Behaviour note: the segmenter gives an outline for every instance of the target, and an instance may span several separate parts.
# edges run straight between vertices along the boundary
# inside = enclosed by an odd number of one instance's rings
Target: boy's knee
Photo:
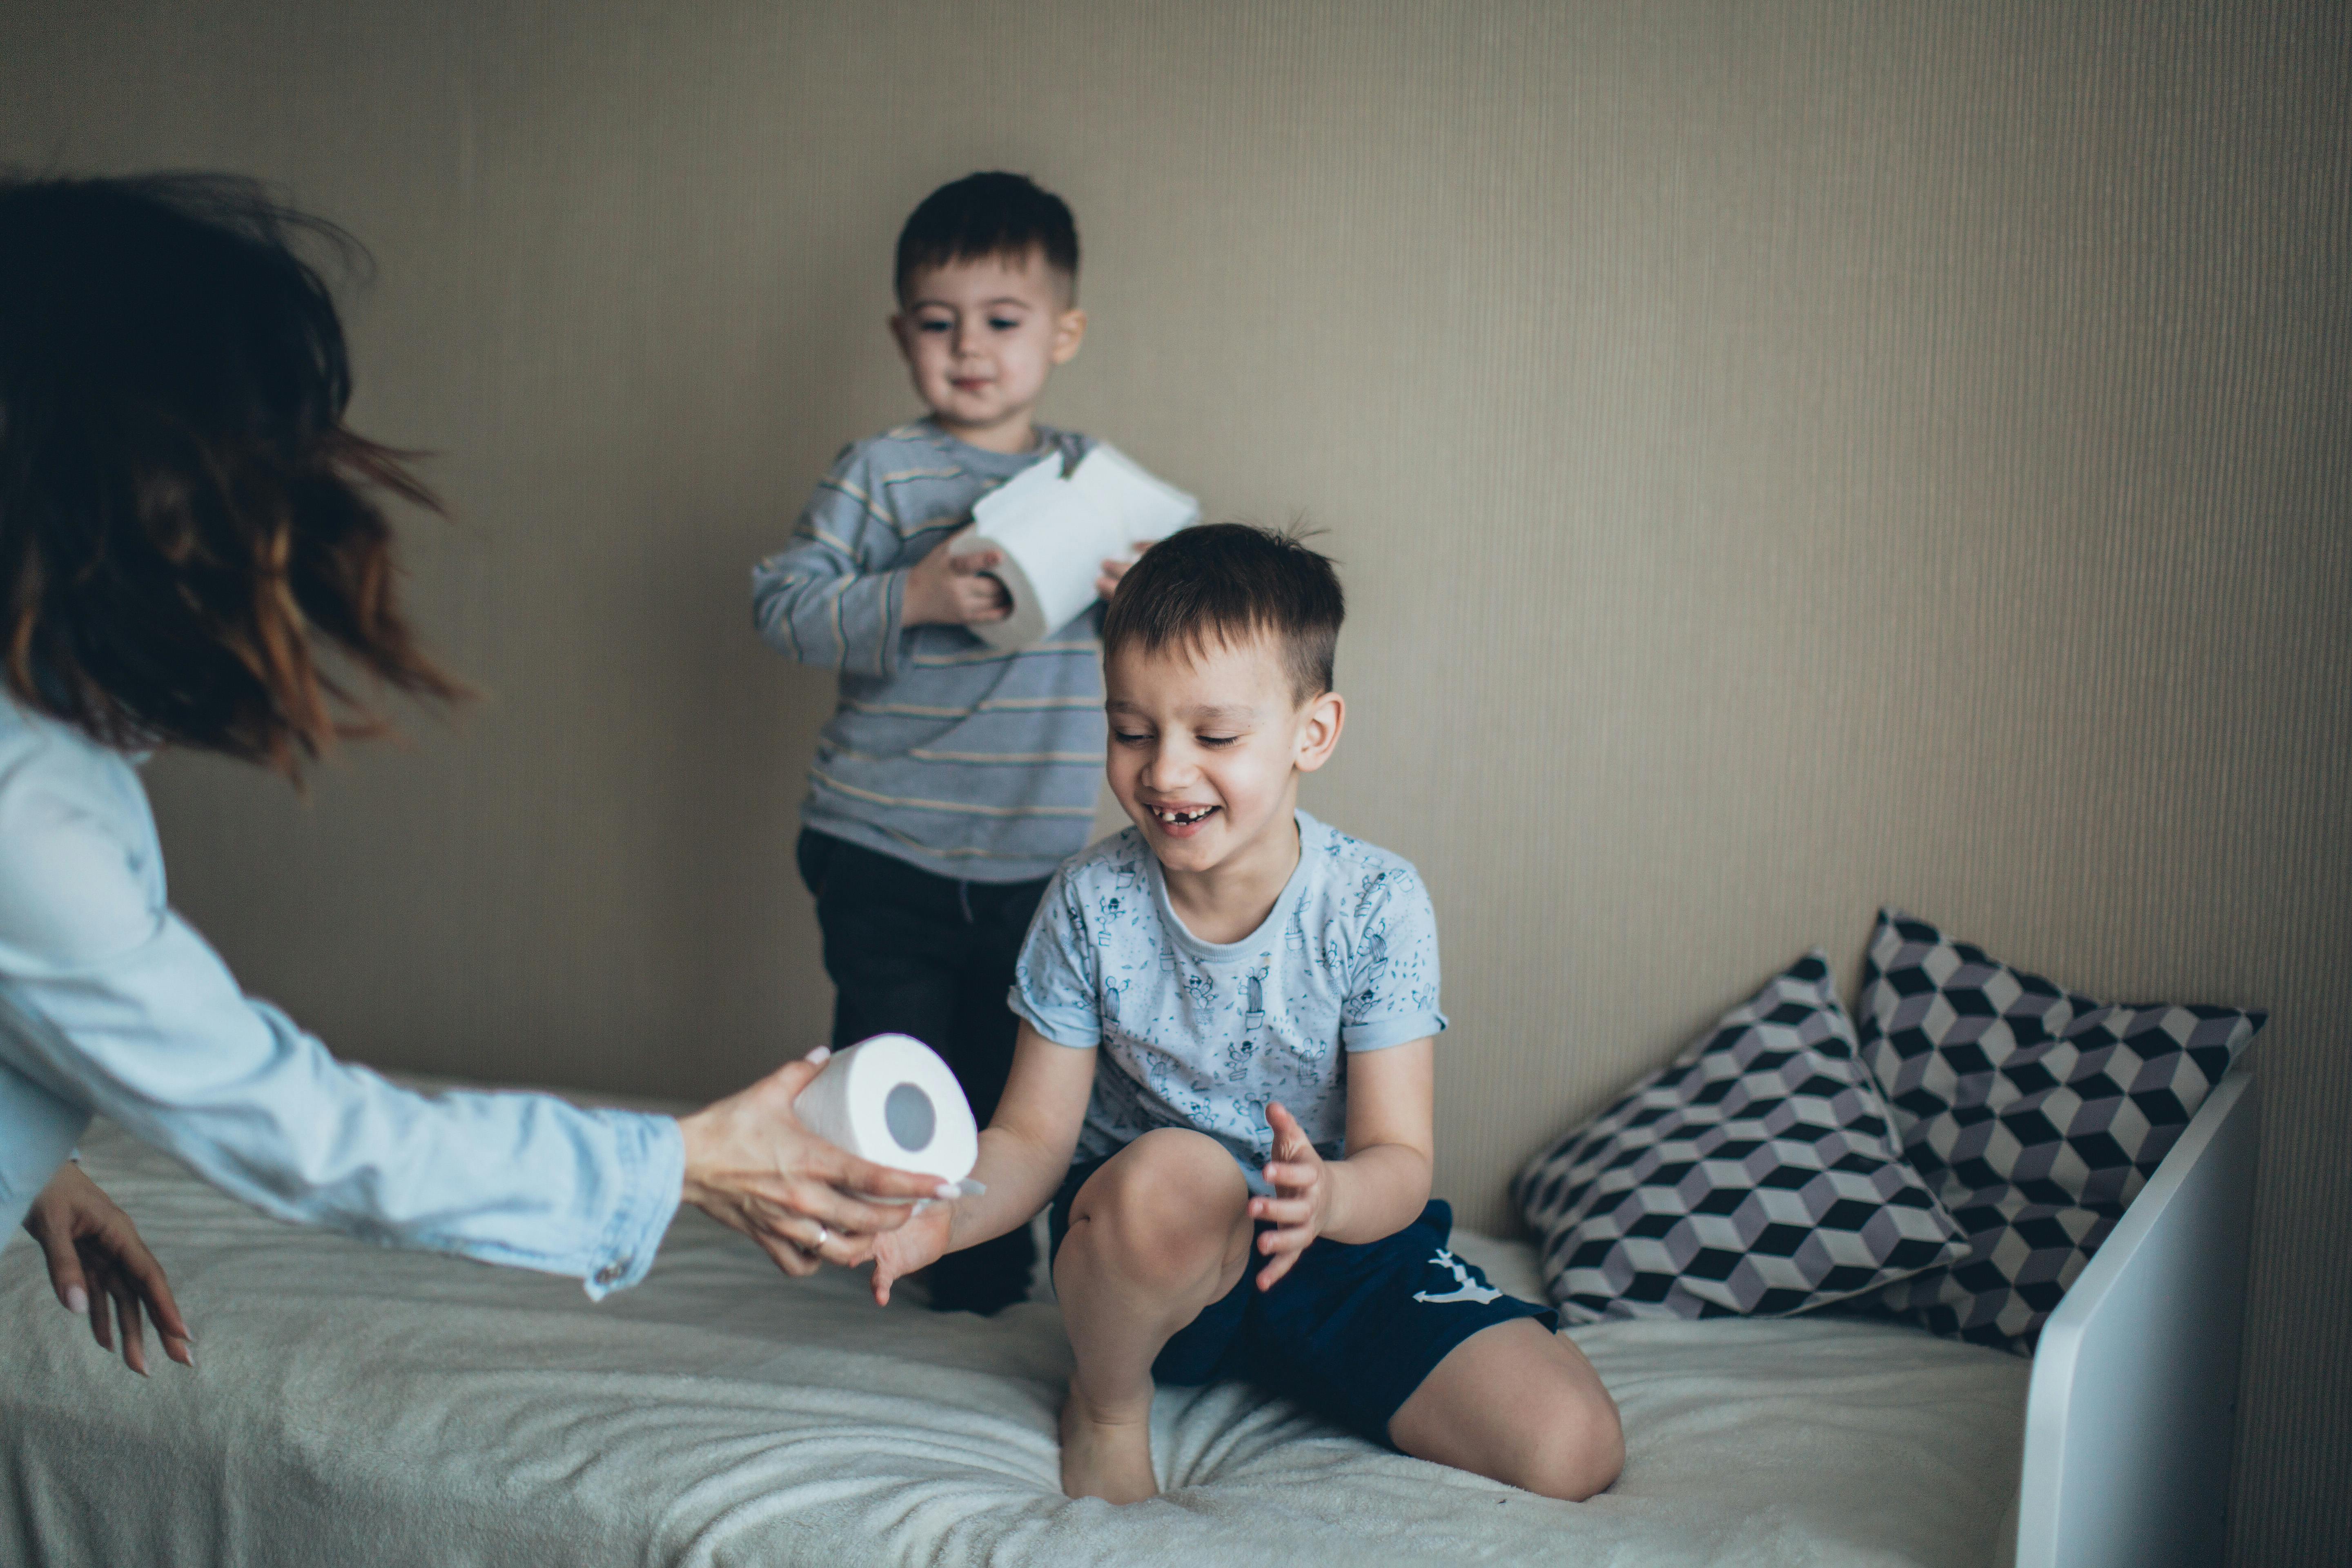
[[[1189,1131],[1163,1130],[1142,1136],[1089,1182],[1074,1215],[1074,1229],[1083,1223],[1090,1247],[1126,1276],[1157,1284],[1181,1285],[1220,1261],[1246,1199],[1247,1186],[1231,1155],[1213,1140]]]
[[[1528,1491],[1565,1500],[1583,1501],[1607,1489],[1621,1475],[1625,1460],[1622,1424],[1612,1403],[1604,1399],[1582,1400],[1549,1418],[1525,1448],[1516,1468],[1519,1473],[1498,1478]]]

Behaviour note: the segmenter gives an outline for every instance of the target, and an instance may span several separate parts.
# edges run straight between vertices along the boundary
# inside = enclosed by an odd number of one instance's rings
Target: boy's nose
[[[1152,757],[1142,771],[1141,781],[1147,787],[1163,793],[1170,793],[1198,781],[1198,769],[1190,759],[1174,751],[1163,749]]]

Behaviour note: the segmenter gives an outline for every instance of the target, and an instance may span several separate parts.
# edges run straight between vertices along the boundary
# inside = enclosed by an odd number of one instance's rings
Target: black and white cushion
[[[2164,1005],[2107,1005],[1995,960],[1923,921],[1886,909],[1871,942],[1858,1007],[1860,1054],[1891,1106],[1905,1152],[1967,1234],[1967,1253],[1950,1265],[1888,1288],[1878,1302],[1945,1335],[2029,1352],[2047,1318],[2266,1016],[2259,1011]]]
[[[1883,1099],[1855,1056],[1853,1026],[1835,996],[1823,954],[1802,958],[1601,1115],[1538,1154],[1513,1182],[1513,1195],[1538,1237],[1548,1291],[1570,1321],[1649,1316],[1786,1315],[1871,1291],[1958,1256],[1959,1229],[1899,1154]]]

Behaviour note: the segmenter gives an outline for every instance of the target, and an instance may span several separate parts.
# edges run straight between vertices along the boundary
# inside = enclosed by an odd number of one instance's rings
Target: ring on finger
[[[814,1247],[821,1249],[831,1240],[831,1234],[828,1228],[820,1222],[816,1228],[816,1234]]]

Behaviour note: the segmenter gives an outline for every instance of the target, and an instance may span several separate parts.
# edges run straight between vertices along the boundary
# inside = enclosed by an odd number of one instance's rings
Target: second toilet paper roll
[[[1006,619],[971,626],[982,639],[1001,649],[1030,647],[1067,624],[1094,603],[1103,560],[1126,556],[1139,542],[1155,541],[1198,521],[1200,507],[1193,498],[1160,480],[1106,443],[1097,443],[1066,479],[1056,454],[1021,472],[975,505],[972,525],[955,536],[952,548],[959,552],[984,547],[998,551],[1003,559],[991,572],[1003,584],[1012,606]]]
[[[977,1129],[969,1104],[951,1070],[935,1052],[909,1036],[886,1033],[836,1052],[794,1101],[796,1113],[806,1129],[859,1156],[880,1164],[957,1182],[971,1173],[977,1157]]]

